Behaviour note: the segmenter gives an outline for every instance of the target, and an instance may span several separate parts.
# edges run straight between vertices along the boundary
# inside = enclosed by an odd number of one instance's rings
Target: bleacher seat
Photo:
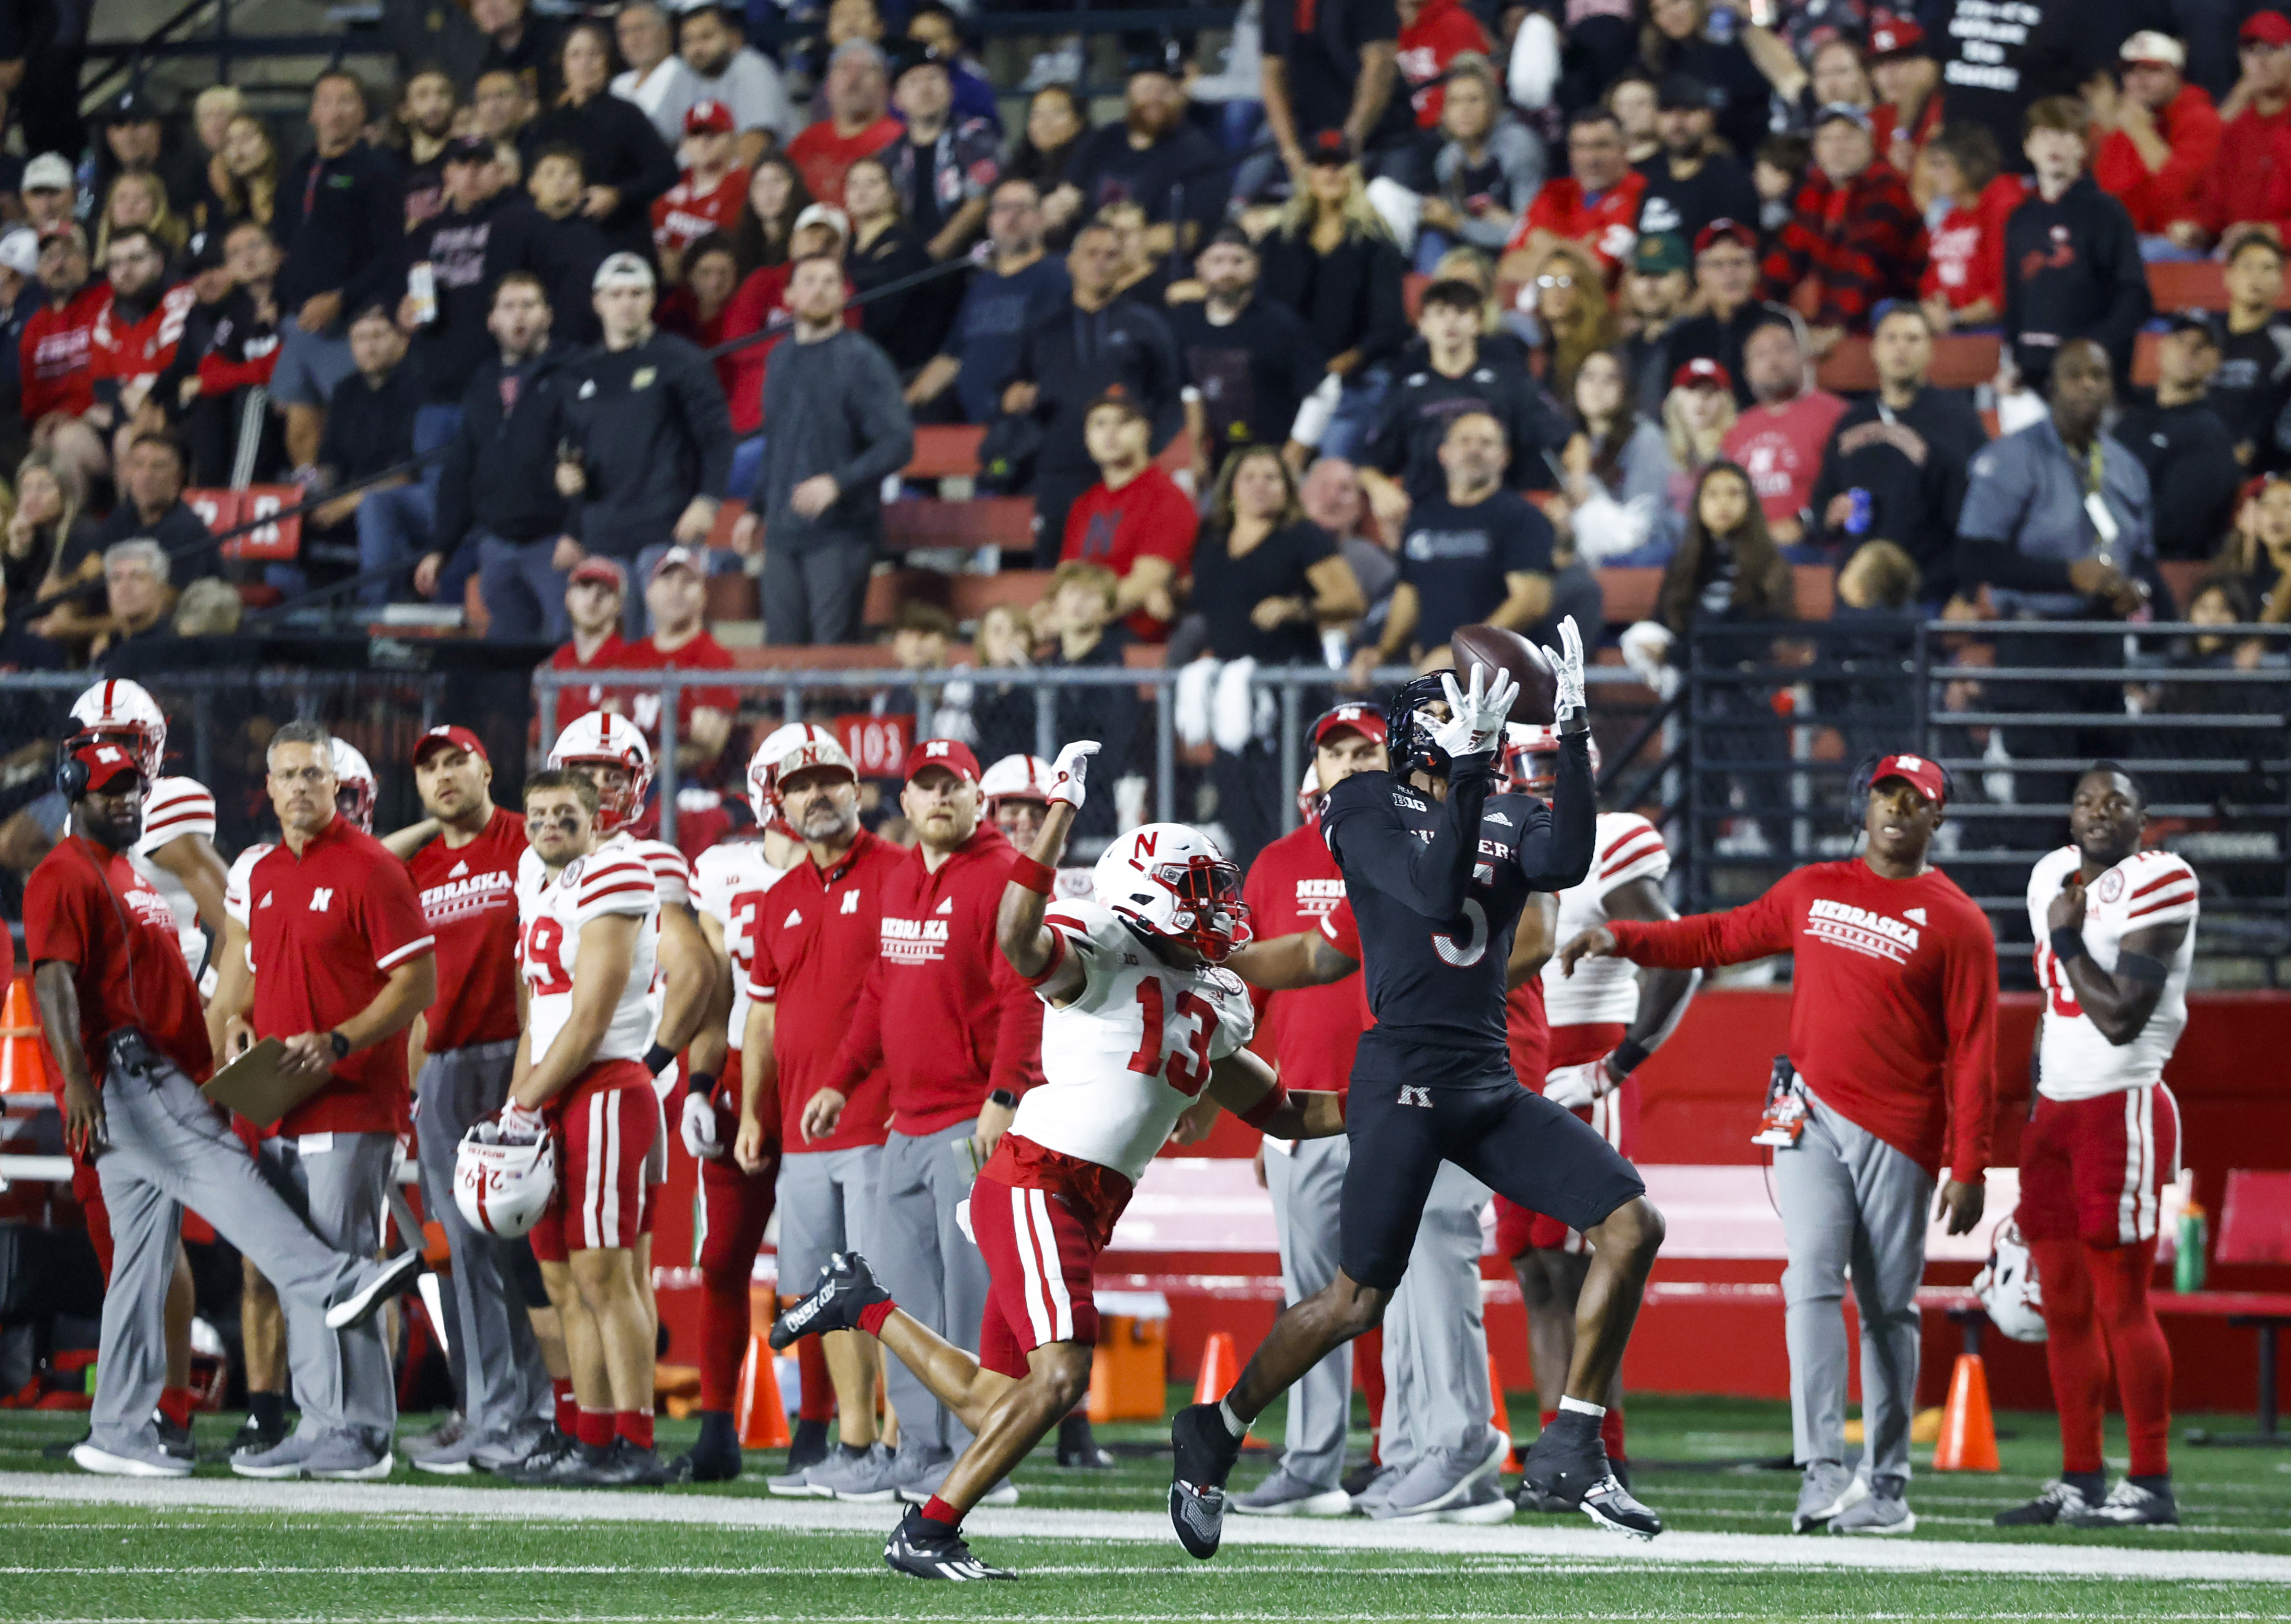
[[[1934,340],[1931,382],[1938,388],[1972,389],[1992,381],[1998,370],[2000,342],[1996,336],[1951,334]],[[1816,378],[1821,387],[1837,393],[1872,393],[1879,387],[1869,338],[1849,337],[1842,340],[1819,365]]]
[[[871,628],[888,628],[900,602],[928,601],[945,608],[961,625],[969,625],[990,608],[1003,604],[1024,607],[1037,602],[1049,589],[1049,573],[1027,570],[1003,571],[992,575],[950,575],[941,571],[917,568],[880,572],[870,581],[864,621]]]
[[[904,472],[907,478],[919,480],[975,476],[978,466],[977,452],[985,430],[981,427],[967,425],[926,425],[914,430],[914,454]]]
[[[963,502],[930,499],[891,503],[884,509],[884,546],[892,552],[933,548],[974,549],[988,545],[1008,551],[1025,551],[1033,546],[1033,501],[1029,497],[978,497]]]

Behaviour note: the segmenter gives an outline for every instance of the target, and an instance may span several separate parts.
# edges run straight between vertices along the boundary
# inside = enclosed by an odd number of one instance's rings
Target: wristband
[[[1620,1077],[1628,1077],[1647,1058],[1650,1051],[1646,1048],[1634,1041],[1627,1038],[1608,1056],[1608,1064],[1611,1070]]]
[[[1054,870],[1024,854],[1018,854],[1014,856],[1009,878],[1011,881],[1028,890],[1047,897],[1053,893]]]
[[[687,1080],[687,1093],[706,1096],[712,1094],[718,1081],[716,1075],[694,1071]]]
[[[988,1097],[988,1103],[1007,1109],[1015,1109],[1019,1103],[1018,1095],[1008,1089],[998,1088],[991,1091]]]
[[[327,1037],[334,1059],[340,1061],[346,1058],[351,1051],[350,1042],[339,1029],[329,1031]]]
[[[2161,986],[2168,981],[2168,967],[2160,961],[2150,955],[2131,952],[2119,951],[2115,970],[2116,975],[2139,983]]]
[[[650,1046],[643,1058],[643,1064],[649,1073],[656,1077],[676,1058],[675,1051],[655,1042]]]
[[[2064,965],[2070,961],[2086,955],[2086,948],[2081,932],[2063,926],[2050,932],[2050,945],[2056,958]]]
[[[1259,1128],[1288,1103],[1289,1097],[1284,1086],[1276,1081],[1274,1087],[1250,1109],[1241,1113],[1241,1120],[1252,1128]]]

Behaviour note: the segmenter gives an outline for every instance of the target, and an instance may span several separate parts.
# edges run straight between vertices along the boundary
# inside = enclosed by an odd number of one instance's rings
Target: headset
[[[1855,765],[1849,778],[1847,794],[1841,809],[1848,830],[1857,835],[1863,832],[1869,793],[1877,764],[1902,752],[1888,750],[1866,753]],[[1934,758],[1926,756],[1941,773],[1945,804],[1956,800],[1957,791],[1954,775],[1947,766]]]

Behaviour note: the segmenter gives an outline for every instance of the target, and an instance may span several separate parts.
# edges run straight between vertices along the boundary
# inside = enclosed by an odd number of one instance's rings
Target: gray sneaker
[[[460,1411],[453,1411],[438,1426],[430,1431],[404,1437],[399,1440],[398,1447],[411,1459],[444,1451],[459,1444],[470,1432]]]
[[[1373,1515],[1376,1508],[1387,1499],[1404,1475],[1399,1467],[1387,1465],[1380,1467],[1361,1492],[1352,1497],[1351,1508],[1355,1513]]]
[[[896,1485],[896,1493],[900,1500],[909,1505],[922,1506],[937,1494],[955,1461],[950,1457],[920,1476],[903,1480]],[[977,1507],[1001,1508],[1017,1505],[1020,1497],[1018,1490],[1006,1478],[993,1485],[976,1503]]]
[[[1353,1499],[1340,1487],[1322,1487],[1293,1475],[1284,1464],[1251,1491],[1230,1498],[1228,1508],[1242,1515],[1271,1517],[1335,1517],[1350,1514]]]
[[[1493,1478],[1481,1478],[1472,1483],[1467,1496],[1463,1500],[1436,1514],[1435,1520],[1443,1523],[1473,1525],[1490,1525],[1509,1520],[1516,1508],[1511,1498],[1503,1492],[1499,1482]]]
[[[1792,1533],[1802,1534],[1819,1530],[1849,1508],[1861,1502],[1869,1494],[1867,1484],[1839,1461],[1824,1459],[1808,1462],[1804,1470],[1801,1491],[1791,1524]]]
[[[69,1451],[70,1459],[84,1470],[95,1475],[150,1478],[169,1478],[189,1475],[193,1468],[192,1461],[163,1448],[155,1437],[124,1440],[100,1446],[92,1438],[76,1443]]]
[[[768,1486],[774,1494],[800,1494],[859,1503],[885,1503],[892,1500],[898,1487],[897,1458],[879,1441],[856,1456],[838,1446],[823,1460],[789,1476],[800,1478],[805,1486],[800,1490],[783,1489],[781,1478],[772,1479]]]
[[[346,1428],[327,1434],[301,1464],[301,1475],[307,1478],[334,1481],[377,1481],[387,1478],[394,1469],[395,1459],[387,1440],[370,1436],[361,1430]]]
[[[241,1476],[261,1479],[294,1479],[302,1476],[303,1463],[318,1450],[325,1436],[314,1428],[293,1432],[285,1440],[267,1450],[256,1451],[243,1451],[234,1454],[229,1462],[231,1472]]]
[[[1888,1475],[1870,1481],[1865,1496],[1832,1517],[1829,1524],[1831,1533],[1888,1535],[1906,1534],[1914,1532],[1917,1520],[1905,1502],[1906,1479]]]
[[[553,1425],[536,1419],[520,1422],[506,1435],[475,1439],[467,1461],[474,1470],[489,1474],[500,1474],[523,1464],[553,1431]]]
[[[438,1475],[470,1475],[474,1471],[473,1458],[484,1438],[455,1417],[431,1433],[402,1442],[401,1447],[415,1470]]]
[[[1377,1520],[1429,1520],[1473,1500],[1475,1484],[1495,1479],[1509,1450],[1509,1440],[1491,1425],[1477,1452],[1467,1454],[1447,1449],[1433,1451],[1419,1458],[1403,1476],[1391,1487],[1385,1499],[1369,1514]]]

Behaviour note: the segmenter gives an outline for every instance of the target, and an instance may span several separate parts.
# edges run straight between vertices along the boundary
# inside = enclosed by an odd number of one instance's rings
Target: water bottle
[[[1872,498],[1869,491],[1862,487],[1853,487],[1847,493],[1851,505],[1844,527],[1845,535],[1858,539],[1868,535],[1872,520]]]
[[[2200,1206],[2189,1202],[2181,1211],[2178,1225],[2174,1281],[2174,1290],[2183,1293],[2203,1290],[2207,1274],[2207,1218]]]
[[[1722,4],[1713,6],[1708,15],[1706,30],[1708,37],[1715,44],[1724,45],[1732,43],[1738,30],[1739,18],[1731,5]]]

